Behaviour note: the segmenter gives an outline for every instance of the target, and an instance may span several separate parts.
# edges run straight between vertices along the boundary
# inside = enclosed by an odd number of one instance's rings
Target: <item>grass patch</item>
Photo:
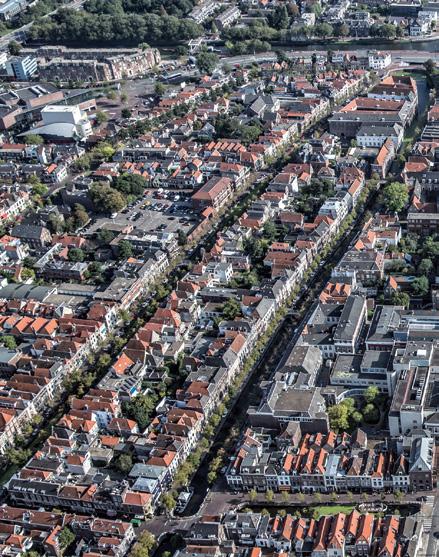
[[[349,514],[355,507],[354,503],[353,505],[323,505],[315,507],[311,507],[312,511],[316,511],[319,513],[319,517],[323,516],[327,516],[334,515],[338,513],[342,513]]]
[[[425,76],[425,70],[420,68],[418,69],[403,70],[393,71],[391,73],[392,75],[400,77],[406,76],[413,77],[417,77],[412,74],[416,74],[419,76]]]

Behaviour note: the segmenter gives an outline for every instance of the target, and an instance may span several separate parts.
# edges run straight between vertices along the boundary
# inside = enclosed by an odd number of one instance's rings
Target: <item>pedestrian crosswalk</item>
[[[423,523],[424,532],[426,533],[430,533],[432,525],[432,518],[424,518]]]

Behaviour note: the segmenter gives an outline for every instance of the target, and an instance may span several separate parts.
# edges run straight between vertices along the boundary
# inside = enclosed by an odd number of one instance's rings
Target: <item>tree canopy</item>
[[[210,52],[206,49],[201,49],[196,58],[197,68],[203,73],[210,74],[213,72],[219,61],[218,55],[213,52]]]
[[[181,13],[169,16],[167,12],[153,13],[146,5],[154,3],[144,0],[130,2],[91,0],[87,3],[88,10],[77,11],[69,8],[62,8],[51,16],[37,20],[29,31],[31,39],[49,41],[56,44],[107,45],[112,47],[116,43],[131,45],[138,45],[147,41],[150,45],[171,44],[196,38],[202,34],[202,27],[193,20],[181,17]],[[191,5],[191,1],[186,4]]]
[[[115,179],[112,184],[113,188],[126,195],[132,195],[139,196],[143,195],[145,189],[147,185],[147,182],[145,178],[139,175],[125,173]]]
[[[390,211],[398,212],[402,211],[407,204],[409,200],[408,189],[406,185],[402,183],[398,182],[393,182],[386,185],[383,191],[383,201],[386,207]]]
[[[121,211],[126,205],[126,201],[121,193],[109,185],[102,183],[96,183],[91,186],[90,193],[92,199],[97,208],[102,208],[104,212],[111,213]]]

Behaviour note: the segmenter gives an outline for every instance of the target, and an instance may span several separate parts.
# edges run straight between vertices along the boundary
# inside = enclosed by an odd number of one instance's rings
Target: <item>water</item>
[[[308,51],[333,50],[351,51],[358,50],[374,50],[404,51],[406,50],[430,52],[435,53],[439,53],[439,39],[427,41],[417,41],[413,42],[407,41],[384,41],[378,42],[374,39],[366,39],[357,41],[343,42],[314,42],[309,44],[300,42],[295,45],[298,50]]]

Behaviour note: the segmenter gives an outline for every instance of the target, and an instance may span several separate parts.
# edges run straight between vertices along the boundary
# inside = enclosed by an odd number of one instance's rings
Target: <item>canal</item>
[[[342,50],[344,51],[365,50],[410,51],[419,51],[437,53],[439,52],[439,39],[420,41],[403,41],[397,40],[393,41],[384,39],[378,42],[374,38],[349,41],[315,41],[317,40],[295,41],[284,47],[289,51],[292,45],[301,51]]]

